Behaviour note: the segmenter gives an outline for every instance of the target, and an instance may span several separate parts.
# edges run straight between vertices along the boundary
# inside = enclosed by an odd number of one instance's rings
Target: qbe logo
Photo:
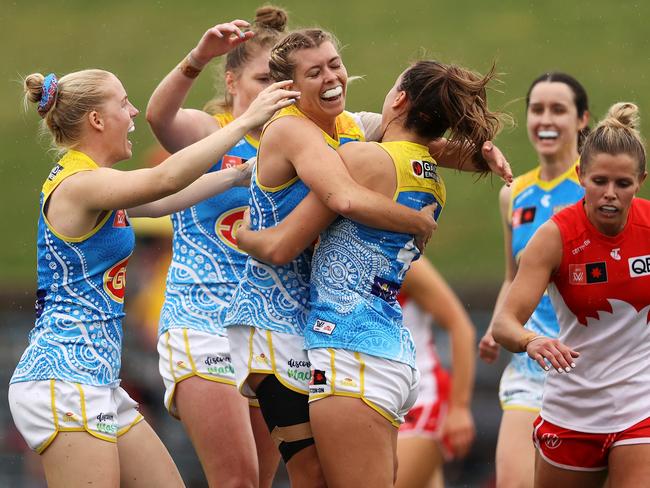
[[[628,259],[629,269],[630,275],[632,278],[646,276],[650,275],[650,255],[643,255],[645,256],[632,257]]]

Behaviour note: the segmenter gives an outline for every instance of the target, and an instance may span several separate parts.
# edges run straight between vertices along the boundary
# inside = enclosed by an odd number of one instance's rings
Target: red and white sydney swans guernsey
[[[549,287],[549,292],[560,323],[560,341],[582,354],[576,361],[576,367],[568,374],[551,371],[545,385],[541,417],[559,426],[586,433],[607,433],[621,431],[650,416],[650,201],[634,198],[624,231],[614,237],[604,236],[588,220],[581,201],[552,217],[562,236],[563,248],[562,262]]]

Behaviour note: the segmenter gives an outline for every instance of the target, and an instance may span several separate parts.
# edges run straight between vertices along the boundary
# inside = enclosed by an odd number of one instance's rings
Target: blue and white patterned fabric
[[[36,307],[36,323],[29,336],[29,343],[11,379],[11,383],[55,379],[97,386],[118,385],[121,359],[123,303],[125,287],[126,265],[134,247],[134,234],[124,210],[108,212],[90,233],[78,238],[69,238],[57,233],[45,219],[45,210],[50,195],[65,178],[80,171],[90,171],[99,168],[87,155],[77,151],[68,151],[52,170],[43,187],[40,199],[41,210],[38,223],[37,261],[38,273],[38,287]]]
[[[314,254],[311,281],[311,310],[304,333],[307,349],[333,348],[359,352],[408,364],[415,369],[415,347],[409,331],[402,323],[402,311],[396,297],[412,261],[419,256],[413,236],[371,228],[344,218],[340,217],[322,235]],[[397,188],[393,198],[397,202],[418,210],[434,202],[438,204],[435,214],[436,220],[445,204],[446,195],[444,183],[437,172],[437,166],[425,146],[406,141],[379,143],[392,159],[397,173]]]
[[[579,182],[576,170],[577,162],[564,173],[551,181],[540,180],[540,168],[538,167],[516,178],[512,185],[511,200],[512,248],[513,259],[518,262],[525,247],[537,229],[556,213],[580,200],[585,193]],[[557,337],[559,333],[559,325],[549,297],[546,292],[525,326],[528,330],[550,337]],[[511,363],[520,373],[527,377],[539,379],[544,379],[544,372],[535,361],[529,358],[526,353],[513,354]]]
[[[246,271],[233,297],[226,319],[226,325],[245,325],[293,335],[301,335],[309,312],[309,286],[312,250],[305,250],[297,258],[287,265],[277,266],[269,265],[249,257],[246,266]],[[282,185],[274,188],[265,187],[259,183],[256,175],[252,178],[250,206],[251,228],[257,230],[274,226],[290,213],[308,193],[309,189],[296,177]],[[337,117],[336,126],[338,139],[334,140],[323,131],[323,136],[332,149],[346,142],[364,140],[364,133],[357,119],[349,113],[345,112]],[[296,106],[290,106],[279,111],[269,124],[283,116],[306,117]]]
[[[165,300],[161,313],[159,336],[174,328],[185,328],[225,336],[224,321],[229,303],[236,288],[243,275],[247,255],[237,247],[235,234],[242,221],[249,197],[249,188],[236,187],[201,202],[171,216],[174,231],[172,261],[168,273]],[[259,142],[246,135],[218,162],[209,171],[216,171],[241,164],[256,155]],[[215,116],[222,127],[233,120],[232,115],[227,113]]]

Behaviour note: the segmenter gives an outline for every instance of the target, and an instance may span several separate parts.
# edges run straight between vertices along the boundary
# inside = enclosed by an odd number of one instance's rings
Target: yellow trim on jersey
[[[225,127],[226,125],[230,123],[235,119],[231,112],[225,112],[223,113],[218,113],[213,115],[213,117],[219,124],[221,128]],[[247,133],[244,137],[245,140],[255,148],[259,150],[259,140],[255,138],[248,134]]]
[[[444,207],[446,200],[446,188],[443,180],[440,174],[436,172],[434,177],[427,178],[416,174],[413,168],[413,162],[417,161],[421,164],[427,164],[434,165],[436,170],[438,166],[436,161],[432,158],[427,147],[423,145],[408,141],[392,141],[390,142],[374,143],[383,149],[391,158],[395,168],[397,184],[393,199],[396,200],[401,192],[410,191],[419,191],[433,194],[441,206]]]
[[[82,171],[89,171],[98,169],[99,167],[90,157],[80,151],[70,150],[58,162],[56,168],[62,168],[54,174],[54,168],[42,188],[43,196],[43,202],[40,210],[44,221],[50,231],[58,238],[64,241],[75,243],[81,242],[89,238],[101,229],[110,217],[116,211],[108,211],[98,224],[93,227],[89,232],[79,237],[70,237],[60,233],[55,230],[45,215],[44,209],[51,194],[59,185],[63,180],[72,175]]]
[[[327,144],[335,150],[340,146],[340,141],[341,137],[348,138],[363,142],[365,141],[365,134],[353,116],[348,112],[345,111],[336,117],[335,124],[335,128],[337,139],[332,138],[328,133],[319,128]],[[280,118],[290,116],[312,120],[295,105],[290,105],[279,110],[267,123],[264,127],[262,132],[262,136],[270,124],[274,121]],[[275,187],[269,187],[261,184],[259,180],[258,169],[256,166],[256,182],[258,187],[263,190],[270,193],[279,191],[285,189],[298,180],[298,175],[284,183]]]
[[[534,185],[547,192],[553,189],[565,180],[572,180],[579,185],[579,181],[576,169],[580,161],[579,159],[563,173],[552,180],[547,181],[540,179],[541,167],[538,166],[518,177],[513,181],[510,200],[509,214],[512,212],[512,203],[516,197],[528,188]]]

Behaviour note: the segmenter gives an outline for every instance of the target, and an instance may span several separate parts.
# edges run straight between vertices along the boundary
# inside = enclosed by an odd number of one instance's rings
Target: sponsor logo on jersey
[[[562,441],[556,434],[550,433],[546,433],[542,435],[541,439],[544,443],[548,449],[555,449],[559,447],[561,445]]]
[[[126,283],[126,268],[130,255],[114,265],[105,272],[103,278],[103,285],[104,289],[113,300],[119,303],[123,303]]]
[[[586,239],[582,244],[572,250],[572,254],[575,255],[576,255],[581,252],[590,244],[590,240],[588,239]]]
[[[399,285],[388,280],[375,276],[371,291],[372,294],[391,304],[395,303],[396,301],[397,294],[399,290]]]
[[[540,199],[540,203],[543,207],[548,208],[550,205],[551,196],[550,194],[546,194]]]
[[[236,233],[240,226],[242,225],[244,213],[247,207],[238,207],[227,211],[220,215],[215,224],[215,232],[219,239],[233,249],[242,252],[237,246]]]
[[[237,166],[242,164],[247,161],[241,158],[241,157],[229,155],[225,155],[222,160],[222,162],[221,169],[225,169]]]
[[[598,283],[603,283],[607,282],[607,268],[605,262],[595,262],[597,263],[575,264],[569,264],[569,278],[570,284],[577,285],[584,285]]]
[[[645,276],[650,275],[650,255],[646,255],[642,256],[632,257],[628,259],[630,276],[632,278]]]
[[[435,181],[439,181],[439,177],[437,174],[437,165],[433,162],[418,160],[411,160],[412,169],[414,175],[421,178],[432,179]]]
[[[55,179],[58,174],[63,168],[63,166],[59,164],[57,164],[51,171],[47,179],[51,181]]]
[[[536,207],[521,207],[513,210],[512,219],[512,227],[515,228],[519,226],[524,224],[533,222],[535,218],[536,212]]]
[[[115,213],[113,221],[113,227],[116,228],[122,228],[130,226],[127,215],[125,211],[126,210],[117,210]]]
[[[621,260],[621,256],[619,252],[620,252],[620,248],[615,248],[611,250],[610,255],[614,260],[619,261]]]
[[[316,370],[315,368],[312,372],[311,378],[310,385],[327,385],[326,372],[322,370]]]
[[[313,331],[320,332],[326,334],[331,335],[335,328],[336,324],[323,320],[317,319],[313,327]]]

